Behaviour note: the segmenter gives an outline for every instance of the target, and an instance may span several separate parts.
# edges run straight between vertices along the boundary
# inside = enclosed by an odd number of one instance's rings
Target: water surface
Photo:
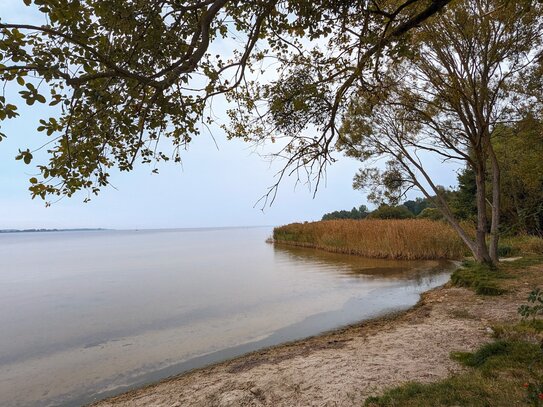
[[[301,338],[413,305],[421,292],[446,282],[451,269],[451,263],[432,261],[395,261],[373,260],[306,249],[270,245],[263,242],[272,233],[270,228],[70,232],[0,234],[0,406],[35,406],[78,405],[175,374],[267,346]]]

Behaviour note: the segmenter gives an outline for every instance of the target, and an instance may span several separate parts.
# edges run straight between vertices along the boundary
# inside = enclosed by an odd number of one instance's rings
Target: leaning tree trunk
[[[489,145],[489,154],[492,171],[492,207],[491,218],[490,241],[490,245],[489,252],[491,260],[496,265],[499,261],[498,250],[499,236],[500,214],[500,170],[498,161],[494,151],[491,145]]]
[[[445,218],[451,225],[472,253],[477,262],[481,263],[490,262],[490,258],[486,249],[486,243],[483,247],[487,256],[482,255],[477,241],[472,240],[466,231],[455,217],[450,208],[446,200],[441,194],[437,187],[419,162],[417,162],[405,149],[401,152],[405,153],[405,158],[408,160],[418,169],[432,189],[434,196],[432,196],[426,188],[419,181],[416,175],[409,166],[402,159],[398,157],[399,161],[410,176],[414,183],[429,201],[433,202],[441,212]]]

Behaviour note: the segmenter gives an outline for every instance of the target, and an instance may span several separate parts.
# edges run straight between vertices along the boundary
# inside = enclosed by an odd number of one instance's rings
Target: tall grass
[[[424,219],[389,220],[366,219],[362,220],[335,220],[306,223],[296,223],[274,228],[274,240],[279,243],[316,248],[339,253],[354,254],[366,257],[377,258],[404,259],[458,259],[466,256],[466,247],[451,227],[443,222]]]
[[[543,255],[543,238],[535,236],[523,235],[519,235],[515,236],[510,236],[502,238],[500,242],[501,246],[506,249],[511,249],[509,254],[514,256],[526,254],[539,255]]]

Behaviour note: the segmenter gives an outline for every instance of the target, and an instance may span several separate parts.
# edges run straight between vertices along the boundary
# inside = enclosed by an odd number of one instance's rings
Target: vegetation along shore
[[[334,252],[357,255],[374,258],[409,259],[462,259],[466,253],[466,248],[454,230],[448,224],[425,219],[381,220],[367,219],[363,220],[335,220],[305,223],[297,223],[275,228],[273,236],[275,242],[285,244],[315,248]]]
[[[273,239],[275,243],[315,248],[333,252],[358,255],[373,258],[408,259],[462,259],[470,254],[467,248],[450,225],[443,221],[436,221],[428,219],[365,219],[361,220],[343,219],[325,221],[296,223],[274,228]],[[501,256],[510,256],[524,254],[537,254],[543,252],[543,239],[536,236],[521,234],[504,236],[498,249]],[[466,229],[473,233],[474,228],[466,222]]]

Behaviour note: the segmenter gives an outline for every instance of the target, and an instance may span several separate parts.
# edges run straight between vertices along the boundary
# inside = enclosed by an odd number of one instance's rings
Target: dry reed
[[[274,242],[293,245],[316,248],[334,252],[359,255],[374,258],[407,259],[457,259],[466,256],[466,247],[452,228],[444,222],[424,219],[390,220],[364,219],[366,220],[336,220],[307,223],[296,223],[274,228]]]

